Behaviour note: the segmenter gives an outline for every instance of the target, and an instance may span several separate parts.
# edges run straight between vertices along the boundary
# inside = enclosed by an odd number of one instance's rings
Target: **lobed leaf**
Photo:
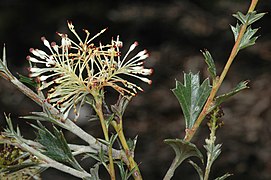
[[[170,167],[172,168],[174,172],[176,168],[186,159],[193,156],[198,157],[203,163],[203,156],[202,154],[195,145],[189,142],[183,141],[185,140],[177,139],[165,139],[164,142],[172,147],[175,152],[175,156],[176,155],[173,163],[172,164],[174,165]]]
[[[41,144],[47,149],[43,152],[42,153],[53,159],[57,161],[68,163],[72,165],[73,159],[74,161],[73,156],[71,151],[61,130],[60,132],[57,128],[53,127],[53,133],[52,133],[47,129],[39,123],[39,126],[41,127],[34,127],[38,129],[37,137],[37,141]]]
[[[172,90],[175,95],[177,98],[180,104],[185,118],[186,128],[192,128],[202,109],[210,93],[211,89],[210,83],[208,78],[204,80],[204,81],[200,86],[199,73],[195,74],[190,73],[188,74],[184,73],[184,81],[183,85],[180,81],[176,81],[176,85],[175,89]]]
[[[250,12],[245,15],[242,13],[238,11],[235,15],[234,13],[233,16],[239,20],[242,24],[246,25],[250,25],[255,22],[262,18],[266,13],[258,13],[258,15],[256,11],[254,11]]]

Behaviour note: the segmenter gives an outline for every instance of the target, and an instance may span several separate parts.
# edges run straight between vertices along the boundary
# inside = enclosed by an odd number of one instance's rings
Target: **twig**
[[[191,141],[191,140],[198,129],[201,123],[209,112],[209,108],[211,107],[216,94],[220,87],[223,81],[227,74],[229,69],[239,50],[239,46],[242,39],[247,28],[247,25],[243,24],[241,28],[235,43],[233,47],[229,57],[225,66],[218,80],[214,82],[212,89],[203,109],[200,114],[195,123],[191,129],[187,129],[185,138],[183,139],[188,142]],[[249,8],[248,13],[253,11],[258,1],[259,0],[252,0]]]

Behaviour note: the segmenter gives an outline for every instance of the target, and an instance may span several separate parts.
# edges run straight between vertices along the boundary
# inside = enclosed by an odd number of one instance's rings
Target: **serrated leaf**
[[[205,61],[208,66],[208,71],[210,74],[213,80],[214,79],[215,79],[217,75],[216,74],[216,69],[213,58],[212,57],[209,51],[208,50],[204,50],[203,52],[202,50],[202,53],[205,59]]]
[[[204,145],[204,149],[205,148],[207,152],[208,158],[210,158],[210,164],[214,164],[213,163],[218,157],[221,153],[221,148],[222,144],[213,145],[215,144],[211,143],[211,144],[207,143],[208,144]]]
[[[230,26],[234,36],[235,41],[236,41],[240,31],[241,27],[242,26],[237,23],[235,27],[231,25]]]
[[[52,133],[47,129],[39,123],[37,141],[41,144],[47,149],[43,152],[42,153],[53,159],[57,161],[68,163],[72,165],[74,165],[70,163],[74,162],[72,153],[70,149],[62,132],[57,129],[58,128],[53,127],[53,133]]]
[[[228,177],[234,175],[232,174],[226,173],[226,174],[222,176],[215,179],[216,180],[224,180]]]
[[[249,25],[257,21],[262,18],[265,14],[266,13],[258,13],[257,15],[256,11],[251,11],[253,12],[250,12],[245,15],[243,13],[239,12],[238,12],[235,14],[233,14],[234,17],[238,19],[241,23],[245,25]]]
[[[210,93],[211,89],[210,83],[208,78],[204,80],[204,81],[200,86],[199,73],[195,74],[190,73],[188,74],[184,73],[184,81],[183,85],[180,81],[176,81],[176,85],[175,89],[172,90],[175,95],[177,98],[180,104],[185,118],[186,128],[192,128],[202,109]]]
[[[212,106],[211,110],[218,106],[226,100],[232,96],[236,94],[242,90],[249,88],[248,83],[250,81],[244,81],[240,82],[234,89],[233,88],[230,92],[217,96],[214,101],[214,103],[215,101],[214,106]]]
[[[203,163],[203,156],[202,154],[195,145],[189,142],[179,139],[165,139],[164,142],[172,147],[174,151],[176,156],[175,157],[170,168],[170,169],[173,173],[177,167],[186,159],[193,156],[198,157]]]
[[[197,172],[199,176],[200,180],[203,180],[203,172],[201,168],[194,162],[190,160],[188,162],[192,165]]]
[[[252,29],[251,26],[249,26],[244,34],[244,35],[241,40],[239,46],[239,50],[243,49],[250,46],[254,45],[256,40],[257,40],[258,36],[254,37],[253,37],[258,30],[259,29]],[[241,27],[238,23],[237,23],[236,27],[232,26],[231,27],[232,33],[233,31],[235,42],[239,34]]]
[[[252,29],[251,26],[249,26],[246,31],[243,37],[242,38],[241,43],[240,41],[239,48],[240,50],[250,46],[254,45],[256,40],[257,40],[258,37],[253,37],[254,35],[258,30],[259,29]]]

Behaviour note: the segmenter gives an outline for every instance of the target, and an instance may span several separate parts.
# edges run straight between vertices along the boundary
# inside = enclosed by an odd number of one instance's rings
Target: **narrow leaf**
[[[249,88],[248,83],[250,81],[243,81],[241,82],[233,89],[229,92],[216,97],[215,100],[214,106],[210,109],[212,109],[218,106],[230,97],[234,95],[242,90]]]
[[[119,169],[120,174],[121,178],[121,180],[125,180],[126,178],[126,173],[123,162],[121,161],[120,161],[116,163]]]
[[[210,83],[208,78],[204,80],[204,81],[200,86],[199,74],[194,74],[190,73],[188,74],[184,73],[184,81],[183,85],[180,81],[176,81],[176,85],[175,89],[172,90],[175,95],[177,98],[180,104],[185,118],[186,128],[192,128],[202,109],[210,93],[211,89]]]
[[[194,162],[190,160],[188,162],[192,165],[197,172],[199,176],[200,180],[203,180],[203,172],[201,168]]]
[[[3,64],[7,67],[6,53],[6,50],[5,45],[4,43],[3,50],[3,57],[2,61],[3,59]]]
[[[205,61],[208,66],[208,71],[210,74],[213,80],[214,79],[216,78],[216,69],[213,58],[212,57],[209,51],[207,50],[203,50],[205,51],[201,51],[205,59]]]
[[[36,88],[38,85],[38,83],[32,78],[27,77],[20,74],[18,74],[19,76],[19,81],[26,84],[30,85],[32,87]]]
[[[263,17],[266,13],[258,13],[257,15],[255,10],[253,13],[253,16],[250,17],[249,20],[248,24],[251,24],[257,21]],[[255,11],[255,15],[254,13]]]
[[[228,177],[234,175],[232,174],[226,173],[226,174],[222,176],[215,179],[216,180],[224,180]]]

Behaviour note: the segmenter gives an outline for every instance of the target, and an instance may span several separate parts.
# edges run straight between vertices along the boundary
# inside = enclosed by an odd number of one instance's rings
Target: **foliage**
[[[81,38],[76,31],[74,25],[68,20],[68,27],[75,38],[74,40],[64,33],[57,33],[60,37],[60,45],[54,42],[50,43],[45,37],[40,38],[46,47],[46,51],[30,48],[31,55],[26,57],[30,64],[29,77],[19,74],[19,80],[9,71],[6,58],[5,46],[3,50],[3,57],[0,61],[0,75],[11,83],[31,99],[42,107],[42,112],[34,112],[21,118],[31,120],[30,125],[36,133],[37,139],[24,139],[19,127],[14,128],[10,116],[6,116],[7,127],[1,132],[0,143],[4,145],[0,153],[0,179],[38,179],[41,172],[48,168],[54,168],[82,179],[98,180],[101,166],[106,170],[112,180],[119,177],[123,180],[127,180],[132,177],[137,180],[143,179],[139,166],[134,158],[137,136],[133,140],[125,137],[123,126],[123,116],[130,101],[138,92],[144,90],[133,81],[133,77],[148,84],[153,83],[147,76],[152,75],[153,69],[144,67],[144,61],[150,56],[145,49],[133,55],[132,53],[139,44],[135,41],[129,48],[126,54],[122,57],[121,49],[123,45],[119,37],[112,38],[111,42],[95,44],[94,41],[107,30],[105,29],[91,37],[89,30],[84,30],[85,38]],[[233,15],[238,21],[236,26],[231,26],[235,41],[233,48],[226,64],[221,74],[218,74],[214,59],[208,50],[202,51],[210,77],[205,78],[200,84],[200,74],[184,73],[184,82],[176,81],[176,87],[172,90],[180,104],[185,120],[185,138],[164,139],[164,142],[172,147],[175,153],[175,157],[164,178],[166,180],[171,179],[179,165],[186,160],[196,156],[202,164],[189,160],[189,162],[195,169],[201,180],[208,180],[211,168],[221,153],[222,144],[216,144],[216,132],[220,125],[220,119],[223,115],[220,105],[229,98],[243,90],[248,88],[248,81],[241,81],[233,90],[221,95],[216,95],[233,61],[240,50],[253,45],[257,39],[256,33],[258,29],[253,29],[251,25],[262,17],[265,13],[257,13],[253,10],[258,2],[253,0],[247,14],[237,13]],[[95,119],[99,120],[104,137],[93,137],[90,133],[85,131],[76,124],[80,116],[81,107],[85,104],[89,104],[95,114]],[[210,131],[210,136],[205,139],[206,160],[199,148],[191,141],[204,119],[209,119],[208,124]],[[113,89],[119,96],[118,101],[107,106],[106,96],[108,87]],[[73,144],[66,139],[63,130],[69,131],[83,140],[86,144]],[[83,168],[77,155],[83,156],[85,160],[91,159],[96,162],[88,169]],[[215,180],[224,180],[232,174],[226,173]],[[69,119],[72,108],[74,111],[75,119]]]

